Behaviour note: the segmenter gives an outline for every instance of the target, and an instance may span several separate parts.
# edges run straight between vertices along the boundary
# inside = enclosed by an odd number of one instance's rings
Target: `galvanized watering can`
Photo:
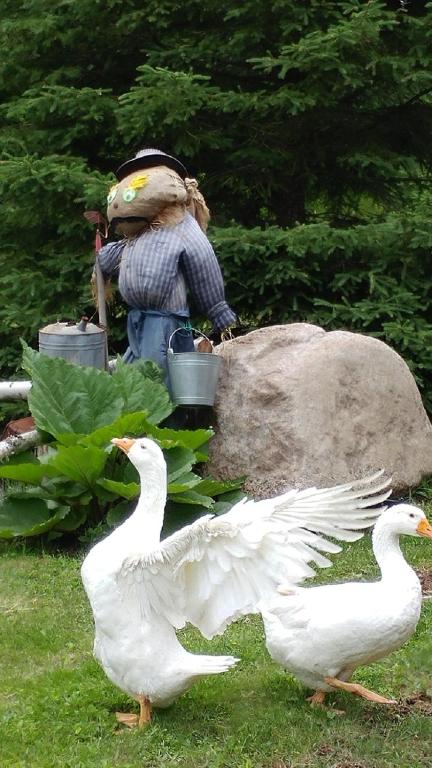
[[[183,329],[179,328],[171,334],[168,344],[167,360],[170,386],[173,402],[178,405],[206,405],[213,406],[215,398],[221,363],[221,358],[216,354],[196,351],[192,352],[175,353],[171,346],[171,341],[176,332]],[[198,331],[191,329],[201,336],[209,341],[205,335]]]
[[[105,329],[89,322],[84,316],[79,323],[71,322],[59,322],[48,325],[39,331],[39,352],[52,357],[61,357],[76,364],[106,369],[108,365],[107,354],[107,338]]]

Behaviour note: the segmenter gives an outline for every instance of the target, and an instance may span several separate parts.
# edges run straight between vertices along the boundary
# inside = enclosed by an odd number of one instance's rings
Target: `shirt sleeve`
[[[220,331],[235,323],[237,318],[225,300],[224,285],[220,267],[213,249],[208,239],[197,223],[192,219],[189,226],[185,228],[183,240],[184,248],[182,255],[182,266],[188,287],[199,310],[207,316],[212,323],[214,330]]]
[[[106,244],[98,252],[98,259],[104,278],[110,277],[119,271],[119,267],[123,250],[126,243],[126,239],[122,239],[122,240]]]

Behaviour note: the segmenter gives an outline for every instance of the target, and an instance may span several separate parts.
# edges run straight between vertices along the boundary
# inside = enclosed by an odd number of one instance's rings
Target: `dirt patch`
[[[315,756],[326,757],[335,759],[339,756],[339,762],[332,762],[332,768],[367,768],[366,764],[350,760],[349,754],[347,754],[350,751],[346,749],[343,750],[348,756],[341,760],[340,749],[336,750],[334,745],[324,743],[319,745],[315,748],[314,752]],[[338,751],[339,755],[336,755]]]
[[[421,568],[415,570],[420,580],[421,585],[423,594],[426,596],[432,595],[432,567],[428,566],[425,566]]]
[[[334,746],[333,746],[329,744],[320,744],[316,749],[316,754],[320,756],[324,756],[335,753],[334,752]]]
[[[385,712],[386,717],[389,722],[396,722],[414,713],[426,716],[432,717],[432,698],[425,693],[418,692],[401,699],[397,705],[391,706],[377,710],[369,710],[369,713],[365,715],[365,720],[371,722],[375,722],[378,711],[381,720]]]
[[[424,693],[417,693],[411,695],[402,701],[398,708],[402,715],[410,713],[413,709],[425,715],[432,716],[432,698]]]

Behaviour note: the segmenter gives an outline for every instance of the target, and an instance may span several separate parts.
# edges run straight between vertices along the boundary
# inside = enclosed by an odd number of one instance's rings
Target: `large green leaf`
[[[157,424],[172,413],[174,407],[170,399],[167,387],[163,384],[145,377],[139,366],[127,364],[122,361],[118,360],[112,376],[124,400],[123,413],[142,411],[147,411],[149,423]]]
[[[8,495],[13,494],[13,498],[34,498],[43,499],[49,501],[55,501],[61,503],[72,499],[75,503],[78,499],[80,504],[87,504],[93,497],[88,495],[80,484],[59,479],[59,483],[45,483],[45,481],[40,485],[18,486],[8,491]]]
[[[184,492],[179,494],[172,494],[169,499],[173,502],[177,502],[181,504],[192,505],[199,505],[206,508],[206,509],[210,509],[214,504],[214,500],[211,498],[197,493],[193,490],[188,490]]]
[[[136,483],[124,483],[104,478],[98,480],[97,484],[106,490],[107,490],[128,500],[130,500],[138,496],[140,492],[140,485]]]
[[[177,494],[194,487],[198,488],[201,482],[201,478],[197,475],[192,472],[188,472],[178,477],[172,482],[168,484],[168,494]]]
[[[111,375],[105,371],[96,368],[72,364],[61,358],[52,358],[34,351],[23,342],[24,351],[23,358],[23,367],[31,374],[32,386],[28,396],[29,406],[38,428],[47,432],[56,437],[66,433],[74,433],[86,434],[112,422],[121,415],[124,404],[123,398]]]
[[[212,514],[219,515],[226,513],[236,503],[246,496],[241,490],[235,490],[219,496],[217,501],[209,509],[209,505],[197,504],[191,504],[189,498],[187,503],[182,503],[183,494],[173,497],[169,497],[166,506],[162,536],[164,538],[184,526],[190,524],[201,517],[210,513]]]
[[[87,500],[89,498],[89,490],[80,483],[66,478],[62,476],[58,476],[54,478],[44,479],[41,484],[41,490],[49,497],[54,499],[63,498],[67,498],[76,499],[80,496],[80,503],[88,503]]]
[[[123,483],[139,483],[140,480],[138,471],[131,461],[120,451],[117,449],[113,449],[109,456],[104,473],[104,476]]]
[[[83,525],[87,519],[88,509],[83,506],[76,506],[69,509],[69,511],[65,517],[60,520],[56,521],[55,526],[54,525],[56,531],[65,532],[63,533],[74,531]]]
[[[167,537],[184,526],[192,523],[201,517],[209,514],[209,510],[206,506],[199,505],[183,504],[169,499],[166,506],[162,534],[162,538]],[[213,507],[210,512],[213,513]]]
[[[162,369],[153,361],[149,359],[139,359],[134,362],[134,367],[139,369],[141,373],[144,377],[148,379],[159,383],[164,384],[164,373]],[[121,362],[123,362],[122,358],[119,358]]]
[[[111,506],[107,514],[106,519],[107,524],[111,527],[115,527],[123,522],[126,518],[131,512],[133,508],[128,500],[123,500],[116,504]]]
[[[87,438],[87,435],[78,433],[74,433],[70,432],[71,433],[57,433],[56,438],[57,442],[61,444],[66,446],[70,446],[75,445],[83,441]]]
[[[50,458],[49,465],[55,468],[58,472],[66,477],[79,483],[87,488],[92,488],[104,469],[108,454],[104,451],[94,446],[77,446],[59,446],[58,450],[56,455]]]
[[[29,450],[18,453],[13,454],[7,458],[7,465],[27,463],[38,464],[39,461],[35,454],[32,450]]]
[[[117,437],[131,436],[135,437],[145,435],[151,426],[148,420],[148,415],[147,411],[139,411],[141,412],[129,413],[121,416],[111,424],[80,438],[80,444],[88,445],[90,444],[101,447],[109,444],[112,438]]]
[[[236,480],[228,481],[218,480],[208,477],[200,479],[200,483],[194,489],[201,494],[212,496],[218,496],[221,494],[227,494],[232,491],[239,489],[244,481],[244,478],[240,478]]]
[[[22,463],[20,464],[15,464],[0,466],[0,477],[32,484],[39,484],[43,478],[49,476],[53,477],[58,474],[56,470],[48,464],[26,463]]]
[[[246,494],[240,490],[235,490],[230,492],[225,493],[218,496],[216,502],[212,508],[212,512],[216,515],[220,515],[224,514],[230,510],[235,504],[241,501],[246,498]]]
[[[33,499],[21,499],[10,496],[2,500],[0,504],[0,538],[9,539],[18,536],[26,537],[39,535],[51,529],[61,520],[65,518],[69,511],[69,506],[59,506],[43,500]]]
[[[167,465],[168,483],[174,482],[177,478],[191,470],[192,466],[195,462],[195,455],[193,451],[187,448],[181,447],[175,447],[164,451],[164,455]]]
[[[194,450],[206,444],[214,434],[213,429],[182,430],[178,430],[167,428],[162,428],[155,426],[151,426],[148,430],[148,434],[156,439],[162,448],[167,448],[181,446]]]

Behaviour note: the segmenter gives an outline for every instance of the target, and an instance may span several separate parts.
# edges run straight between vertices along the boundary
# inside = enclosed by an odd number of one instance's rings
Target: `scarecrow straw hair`
[[[210,213],[203,196],[198,187],[198,183],[196,179],[189,178],[185,178],[184,182],[188,196],[186,203],[187,208],[192,215],[194,216],[202,230],[206,231],[210,217]]]

